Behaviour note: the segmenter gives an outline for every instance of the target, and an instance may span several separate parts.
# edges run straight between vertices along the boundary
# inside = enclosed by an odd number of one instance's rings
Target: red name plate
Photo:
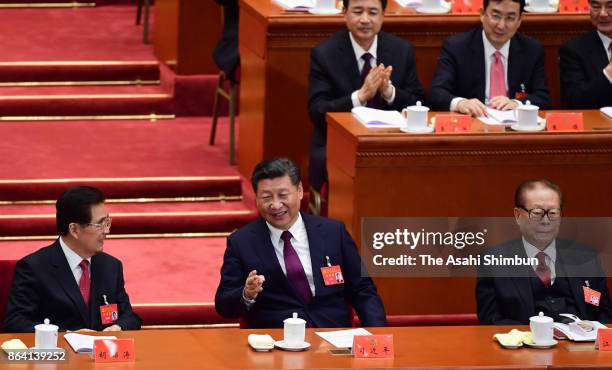
[[[483,0],[456,0],[452,2],[451,9],[452,14],[470,14],[479,13],[483,5]]]
[[[559,13],[584,13],[589,12],[589,5],[587,0],[559,0]]]
[[[135,362],[135,347],[133,338],[128,339],[98,339],[94,340],[93,354],[95,362]]]
[[[601,351],[608,351],[612,350],[612,329],[598,329],[598,332],[596,344],[596,349],[598,349]]]
[[[435,131],[438,133],[464,133],[471,132],[471,126],[472,120],[469,115],[447,114],[440,114],[435,116]]]
[[[353,350],[354,356],[357,358],[377,358],[394,357],[393,335],[354,335]]]
[[[583,118],[583,113],[547,113],[546,117],[547,123],[547,131],[584,131]]]

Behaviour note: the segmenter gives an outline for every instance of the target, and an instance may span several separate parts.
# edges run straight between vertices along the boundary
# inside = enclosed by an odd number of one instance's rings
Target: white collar
[[[374,39],[370,47],[367,51],[362,48],[357,42],[354,38],[351,32],[349,30],[349,35],[350,39],[356,59],[359,60],[361,59],[362,55],[366,53],[370,53],[377,62],[377,52],[376,54],[377,46],[377,39],[378,35],[375,35]]]
[[[288,230],[291,234],[294,239],[299,242],[306,242],[302,238],[306,235],[305,230],[305,226],[300,212],[298,212],[298,217],[292,226]],[[281,237],[281,234],[286,230],[279,229],[275,227],[266,221],[269,230],[271,235],[271,239],[278,243]]]
[[[610,43],[612,42],[612,38],[609,37],[598,30],[597,31],[597,32],[603,44],[606,51],[606,52],[608,51],[610,47]]]
[[[524,248],[528,258],[537,258],[536,255],[540,252],[544,252],[550,259],[554,266],[556,259],[556,244],[555,239],[543,250],[541,250],[531,244],[523,237],[522,239]]]
[[[69,265],[70,269],[73,270],[77,267],[78,267],[81,262],[84,259],[81,257],[68,246],[63,240],[61,236],[59,238],[60,245],[65,255]],[[87,261],[91,263],[91,257],[86,259]]]
[[[487,38],[485,33],[483,29],[482,34],[482,36],[484,48],[485,56],[490,59],[491,55],[493,55],[497,50],[491,43]],[[499,51],[507,62],[508,59],[509,53],[509,47],[511,39],[510,38],[499,50]]]

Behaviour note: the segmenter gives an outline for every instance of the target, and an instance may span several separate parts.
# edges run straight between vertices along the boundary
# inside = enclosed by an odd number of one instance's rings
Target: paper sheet
[[[353,337],[356,335],[373,335],[365,329],[361,328],[356,329],[340,330],[336,331],[318,332],[314,332],[319,336],[336,347],[337,348],[351,348],[353,345]]]
[[[604,114],[610,118],[612,118],[612,107],[603,107],[599,110]]]
[[[63,336],[75,352],[89,352],[93,351],[93,345],[95,339],[117,339],[117,336],[97,336],[87,335],[76,333],[67,333]]]
[[[364,107],[354,107],[351,111],[356,118],[366,127],[371,128],[377,128],[400,127],[406,125],[406,121],[402,115],[397,111],[387,111]]]
[[[486,109],[487,113],[487,117],[481,116],[477,118],[485,124],[492,125],[511,125],[517,123],[516,115],[514,110],[510,110],[504,111],[491,108],[487,107]]]
[[[275,0],[273,1],[280,5],[284,8],[287,9],[298,9],[300,8],[305,9],[309,9],[314,7],[313,1],[311,0]]]

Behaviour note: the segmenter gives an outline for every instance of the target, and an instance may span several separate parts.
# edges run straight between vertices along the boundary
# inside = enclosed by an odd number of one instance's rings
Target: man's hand
[[[490,101],[490,107],[495,109],[502,110],[509,110],[514,109],[518,107],[518,103],[516,101],[512,100],[505,96],[495,96],[497,97],[493,97]]]
[[[481,102],[477,99],[473,98],[474,99],[467,99],[460,101],[457,105],[457,110],[461,113],[465,114],[469,114],[475,117],[486,116],[486,106]]]
[[[249,274],[245,282],[245,285],[243,293],[246,298],[250,300],[254,300],[257,296],[263,289],[262,285],[265,281],[265,277],[262,275],[257,275],[257,271],[253,269]]]
[[[375,96],[381,85],[383,81],[384,77],[385,69],[379,65],[371,69],[366,77],[362,86],[358,92],[358,98],[361,103],[364,104]]]
[[[102,330],[105,332],[116,331],[122,331],[122,329],[119,325],[115,324],[112,325]]]
[[[390,82],[390,79],[392,71],[392,66],[385,67],[382,63],[376,68],[382,68],[382,76],[383,76],[379,90],[383,98],[387,100],[390,99],[393,92],[393,88]]]
[[[610,62],[607,66],[606,66],[604,70],[606,74],[609,78],[612,78],[612,58]]]

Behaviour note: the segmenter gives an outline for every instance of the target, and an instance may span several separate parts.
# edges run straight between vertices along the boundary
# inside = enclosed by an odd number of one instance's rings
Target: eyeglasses
[[[550,221],[558,221],[561,217],[561,210],[557,208],[554,208],[546,210],[539,208],[527,209],[521,206],[520,208],[528,212],[529,219],[535,221],[541,221],[546,215]]]
[[[112,219],[112,217],[108,216],[100,223],[86,223],[82,225],[90,226],[94,227],[97,230],[104,230],[111,227]]]
[[[519,16],[515,14],[511,14],[504,16],[503,14],[495,12],[490,13],[486,12],[485,14],[495,23],[499,23],[504,19],[506,24],[513,24],[518,21],[519,17]]]

